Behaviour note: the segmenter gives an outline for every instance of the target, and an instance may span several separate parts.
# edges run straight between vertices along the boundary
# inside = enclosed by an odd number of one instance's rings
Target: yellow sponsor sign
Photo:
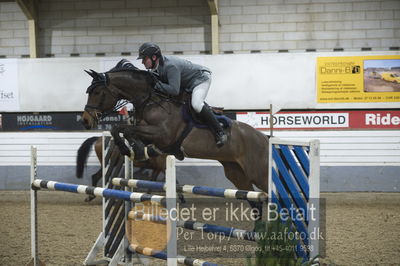
[[[400,55],[394,55],[390,56],[365,56],[343,57],[317,57],[317,99],[318,103],[334,103],[357,102],[400,102]]]

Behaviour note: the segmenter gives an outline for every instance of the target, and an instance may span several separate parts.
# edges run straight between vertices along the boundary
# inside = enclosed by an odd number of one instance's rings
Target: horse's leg
[[[268,159],[269,155],[268,148],[269,137],[262,135],[257,135],[252,139],[247,142],[245,156],[242,156],[238,161],[242,168],[246,176],[256,187],[265,192],[268,192],[268,173],[269,169],[268,164],[269,163]],[[253,152],[253,151],[257,150],[257,153]]]
[[[184,197],[183,193],[179,192],[177,194],[179,199],[182,204],[186,203],[186,201]],[[176,184],[179,185],[178,179],[177,181],[176,179]]]
[[[234,184],[237,189],[244,190],[253,190],[253,188],[252,184],[246,177],[243,170],[240,165],[235,162],[225,162],[221,161],[219,162],[223,165],[225,174],[230,181]]]
[[[92,175],[92,186],[96,187],[97,185],[98,187],[98,182],[101,180],[102,176],[102,168],[100,168],[96,173]],[[99,185],[102,186],[102,185],[103,184]]]
[[[102,162],[103,146],[103,141],[101,137],[100,138],[99,137],[95,143],[95,146],[94,147],[96,155],[102,167]]]
[[[152,167],[148,167],[151,169],[152,169],[152,170],[149,180],[154,182],[158,180],[157,179],[158,176],[161,172],[162,171],[155,169],[150,168]],[[147,189],[146,192],[147,194],[151,194],[152,190],[151,192],[151,189]]]
[[[150,163],[151,161],[151,165],[154,169],[158,169],[158,171],[164,173],[164,177],[165,177],[166,165],[166,160],[167,156],[166,154],[162,154],[162,155],[152,158],[149,159]],[[177,193],[179,200],[182,204],[186,203],[183,193],[178,192],[180,193]],[[176,179],[176,184],[179,185],[178,179],[177,181]],[[157,179],[153,180],[156,181],[156,180]],[[164,181],[165,183],[165,178]]]
[[[92,186],[97,186],[98,181],[101,180],[102,176],[102,166],[96,173],[92,175]],[[89,202],[96,198],[96,196],[92,195],[88,195],[86,199],[85,198],[85,202]]]
[[[269,191],[268,190],[268,137],[247,125],[242,123],[238,123],[236,133],[242,138],[237,138],[233,145],[239,145],[241,152],[235,154],[239,155],[234,159],[237,163],[235,168],[241,168],[242,178],[238,180],[237,177],[235,186],[239,189],[254,190],[253,185],[265,192]],[[256,214],[257,221],[262,219],[262,212],[263,202],[253,201],[248,201],[254,210],[258,210],[258,213],[254,212],[252,213]],[[233,133],[231,137],[235,137]]]
[[[180,203],[181,202],[182,204],[186,203],[186,201],[183,194],[180,192],[177,193]],[[165,174],[165,170],[160,170],[156,171],[159,173],[155,176],[155,178],[150,181],[156,181],[158,176],[161,172],[164,172],[164,176]],[[179,184],[178,180],[176,180],[176,184],[178,185]],[[153,170],[153,174],[155,171],[156,170]],[[164,182],[166,181],[164,177]]]
[[[157,181],[157,179],[158,175],[162,172],[161,171],[157,169],[153,169],[152,172],[151,176],[150,177],[150,181],[155,181],[153,182]]]
[[[158,156],[162,154],[162,152],[152,144],[146,146],[142,141],[158,135],[160,134],[155,133],[159,127],[153,126],[142,126],[122,125],[118,125],[113,127],[111,133],[114,139],[115,143],[120,149],[122,155],[128,156],[135,160],[140,161],[146,160],[152,157]],[[128,140],[133,152],[133,157],[131,152],[121,137],[119,133],[123,133],[124,138]]]
[[[125,132],[127,129],[127,125],[117,125],[113,127],[111,131],[111,134],[114,140],[115,145],[119,148],[121,154],[126,156],[130,157],[131,153],[129,149],[125,144],[123,139],[121,138],[120,133],[123,133],[125,136]]]
[[[259,142],[255,141],[251,143],[252,145],[247,146],[247,151],[245,156],[239,160],[241,167],[243,170],[247,182],[248,182],[254,185],[263,191],[268,193],[268,139],[262,137]],[[258,209],[257,221],[262,219],[263,202],[253,201],[249,201],[249,202],[253,209]],[[260,150],[258,154],[251,153],[256,149]]]
[[[102,151],[103,146],[102,139],[100,136],[94,144],[94,149],[97,157],[100,163],[100,168],[96,173],[92,175],[92,186],[97,186],[102,177],[102,155],[103,149]],[[89,202],[96,198],[97,197],[93,195],[89,195],[85,200],[85,202]],[[102,186],[102,185],[103,184],[99,185]]]
[[[225,174],[228,179],[233,183],[236,188],[242,190],[253,191],[254,189],[252,183],[250,179],[246,177],[245,173],[240,165],[234,162],[221,162],[223,161],[219,162],[223,165]],[[252,209],[252,214],[255,220],[256,221],[257,221],[261,220],[262,216],[262,202],[250,201],[248,201]]]

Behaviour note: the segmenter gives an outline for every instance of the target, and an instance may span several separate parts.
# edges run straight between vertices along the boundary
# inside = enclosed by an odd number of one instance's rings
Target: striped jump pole
[[[143,255],[152,257],[164,260],[168,259],[167,253],[157,250],[151,248],[141,247],[137,245],[131,244],[130,246],[129,244],[129,249],[131,252],[135,252]],[[178,254],[177,258],[177,262],[183,264],[191,266],[218,266],[218,264],[216,264],[197,259],[194,259],[189,257],[179,256]]]
[[[48,181],[39,179],[35,179],[32,184],[32,188],[35,189],[35,188],[40,189],[40,188],[75,193],[93,195],[107,198],[122,199],[120,200],[131,201],[137,203],[147,201],[165,206],[165,197],[163,196],[146,194],[144,193],[130,192],[126,191],[89,186],[65,183],[53,181]]]
[[[225,198],[229,198],[241,200],[256,201],[262,202],[266,201],[268,197],[267,193],[263,192],[249,191],[232,189],[216,188],[204,186],[182,185],[176,185],[176,191],[179,193],[186,193],[200,195],[218,197]],[[150,189],[157,191],[166,191],[166,184],[163,182],[157,182],[144,180],[130,179],[116,178],[112,178],[112,184],[116,186],[125,186],[133,188],[137,188]]]
[[[256,241],[260,239],[257,233],[252,231],[248,231],[231,227],[227,227],[210,224],[203,223],[191,221],[185,221],[177,220],[177,227],[183,228],[196,231],[201,231],[206,233],[210,232],[216,234],[223,235],[229,237],[236,238],[241,240]],[[141,220],[150,221],[155,223],[166,224],[166,218],[157,215],[145,214],[133,211],[128,212],[128,219],[136,219]]]

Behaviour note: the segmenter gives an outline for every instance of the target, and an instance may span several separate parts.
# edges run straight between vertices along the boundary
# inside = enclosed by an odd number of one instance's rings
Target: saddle
[[[200,117],[198,113],[194,110],[191,103],[191,99],[192,95],[186,92],[184,92],[179,96],[181,101],[183,103],[182,113],[183,119],[186,123],[193,123],[193,126],[197,128],[208,128],[208,127]],[[223,128],[228,128],[230,127],[232,122],[229,118],[224,115],[223,114],[224,108],[222,107],[216,107],[210,106],[205,102],[204,104],[208,105],[211,110],[213,111],[214,115],[219,122],[221,123]]]
[[[182,117],[186,124],[186,126],[183,132],[176,142],[168,147],[164,148],[162,151],[165,153],[174,155],[178,160],[183,160],[184,156],[183,151],[181,146],[184,140],[189,134],[194,127],[199,128],[209,128],[194,110],[191,104],[191,97],[192,95],[184,91],[178,96],[178,100],[182,103]],[[232,120],[223,114],[224,107],[210,107],[217,120],[221,123],[223,128],[228,128],[232,125]]]

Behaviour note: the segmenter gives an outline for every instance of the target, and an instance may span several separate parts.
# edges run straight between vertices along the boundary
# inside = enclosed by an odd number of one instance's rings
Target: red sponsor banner
[[[400,130],[400,111],[351,111],[350,128],[358,129],[396,129]]]
[[[274,130],[335,130],[339,129],[343,130],[356,129],[396,129],[400,130],[400,110],[359,111],[355,111],[309,111],[283,112],[279,112],[273,116],[273,126]],[[238,121],[244,122],[260,130],[270,130],[270,114],[266,112],[238,112],[236,115]]]

